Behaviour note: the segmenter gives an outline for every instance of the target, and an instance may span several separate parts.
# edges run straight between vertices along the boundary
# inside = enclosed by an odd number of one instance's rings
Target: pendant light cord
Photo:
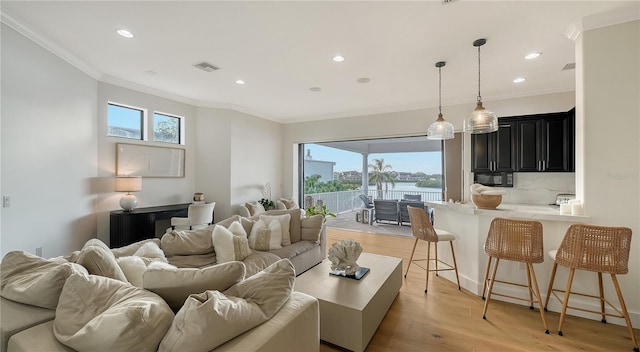
[[[437,68],[439,69],[439,113],[441,116],[442,112],[441,97],[441,67]]]
[[[478,93],[477,102],[481,102],[481,98],[480,87],[481,87],[480,83],[481,79],[480,77],[481,73],[480,66],[481,65],[480,60],[480,46],[478,46]]]

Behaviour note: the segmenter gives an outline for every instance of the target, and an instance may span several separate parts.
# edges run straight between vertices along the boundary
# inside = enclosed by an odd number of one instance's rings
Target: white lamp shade
[[[137,192],[142,190],[142,177],[138,176],[133,176],[131,177],[117,177],[115,180],[115,191],[120,192]]]
[[[495,113],[485,109],[482,105],[481,101],[477,103],[477,106],[467,119],[465,119],[463,125],[463,131],[467,133],[476,134],[490,133],[497,131],[499,127],[498,123],[498,119]]]

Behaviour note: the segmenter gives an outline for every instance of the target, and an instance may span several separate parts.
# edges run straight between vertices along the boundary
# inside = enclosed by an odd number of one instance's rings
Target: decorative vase
[[[471,194],[472,200],[478,209],[484,209],[495,210],[497,206],[501,203],[502,199],[502,195],[493,195]]]

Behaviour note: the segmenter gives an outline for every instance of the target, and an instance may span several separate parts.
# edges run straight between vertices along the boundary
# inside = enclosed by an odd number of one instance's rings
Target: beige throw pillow
[[[108,247],[101,241],[97,239],[91,239],[85,243],[78,256],[76,262],[86,268],[89,274],[102,276],[112,278],[124,282],[128,282],[124,273],[119,266],[114,255]]]
[[[162,339],[173,320],[174,314],[162,298],[153,293],[119,281],[100,276],[75,274],[69,277],[64,285],[54,320],[54,334],[58,341],[78,351],[106,352],[117,351],[156,351]]]
[[[292,244],[301,240],[300,232],[301,222],[304,212],[300,209],[290,209],[288,210],[270,210],[265,213],[265,215],[279,215],[288,214],[291,216],[289,229],[290,233],[290,240]]]
[[[181,255],[204,254],[213,252],[212,235],[213,226],[209,226],[205,228],[196,230],[178,231],[174,231],[164,234],[161,239],[161,247],[167,257],[177,255]]]
[[[280,198],[279,201],[281,201],[284,205],[286,210],[287,209],[295,209],[299,208],[299,207],[296,201],[292,198]]]
[[[290,225],[291,219],[291,214],[273,215],[267,215],[263,214],[258,218],[268,224],[275,220],[279,222],[281,226],[282,233],[282,237],[281,246],[291,245]]]
[[[0,275],[1,279],[0,290],[0,295],[5,298],[22,303],[49,309],[55,309],[58,304],[59,298],[66,279],[70,275],[76,272],[87,273],[86,269],[77,264],[67,262],[64,258],[45,259],[23,251],[13,251],[6,254],[0,265]]]
[[[303,218],[301,225],[301,239],[314,242],[318,242],[319,241],[322,228],[323,224],[323,220],[321,215],[314,215],[312,216]]]
[[[244,279],[246,270],[244,264],[240,262],[235,261],[216,265],[200,269],[195,268],[163,269],[148,268],[143,275],[143,287],[161,296],[176,313],[181,308],[189,295],[201,293],[207,290],[217,290],[222,291],[227,289],[234,284]]]
[[[247,237],[240,223],[236,222],[242,232],[240,235],[236,235],[229,230],[216,224],[213,231],[213,243],[216,254],[217,263],[224,263],[232,261],[241,261],[251,254],[251,250],[249,246]],[[232,224],[230,227],[232,226],[236,227]]]
[[[280,221],[274,220],[267,225],[263,220],[258,220],[253,226],[249,239],[249,245],[251,249],[265,251],[282,248],[281,246],[282,232]]]
[[[245,206],[249,211],[250,216],[258,216],[264,213],[265,212],[265,208],[264,207],[261,203],[257,202],[247,202],[246,201]]]
[[[216,291],[207,291],[201,294],[189,296],[181,310],[177,314],[171,326],[162,341],[158,352],[178,351],[185,352],[210,351],[239,335],[272,318],[290,297],[293,286],[295,274],[293,266],[288,259],[282,259],[259,273],[233,286],[223,293]]]

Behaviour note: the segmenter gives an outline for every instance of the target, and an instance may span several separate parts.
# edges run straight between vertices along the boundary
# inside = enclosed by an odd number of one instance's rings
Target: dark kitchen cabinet
[[[501,118],[499,121],[499,129],[495,132],[484,134],[475,134],[471,136],[472,158],[472,172],[490,172],[495,171],[514,172],[516,164],[516,147],[517,138],[515,122],[507,118]]]
[[[545,171],[552,172],[574,171],[574,124],[575,118],[573,109],[565,113],[559,113],[541,114],[518,118],[516,123],[517,133],[517,164],[516,171],[523,172],[541,172]]]

